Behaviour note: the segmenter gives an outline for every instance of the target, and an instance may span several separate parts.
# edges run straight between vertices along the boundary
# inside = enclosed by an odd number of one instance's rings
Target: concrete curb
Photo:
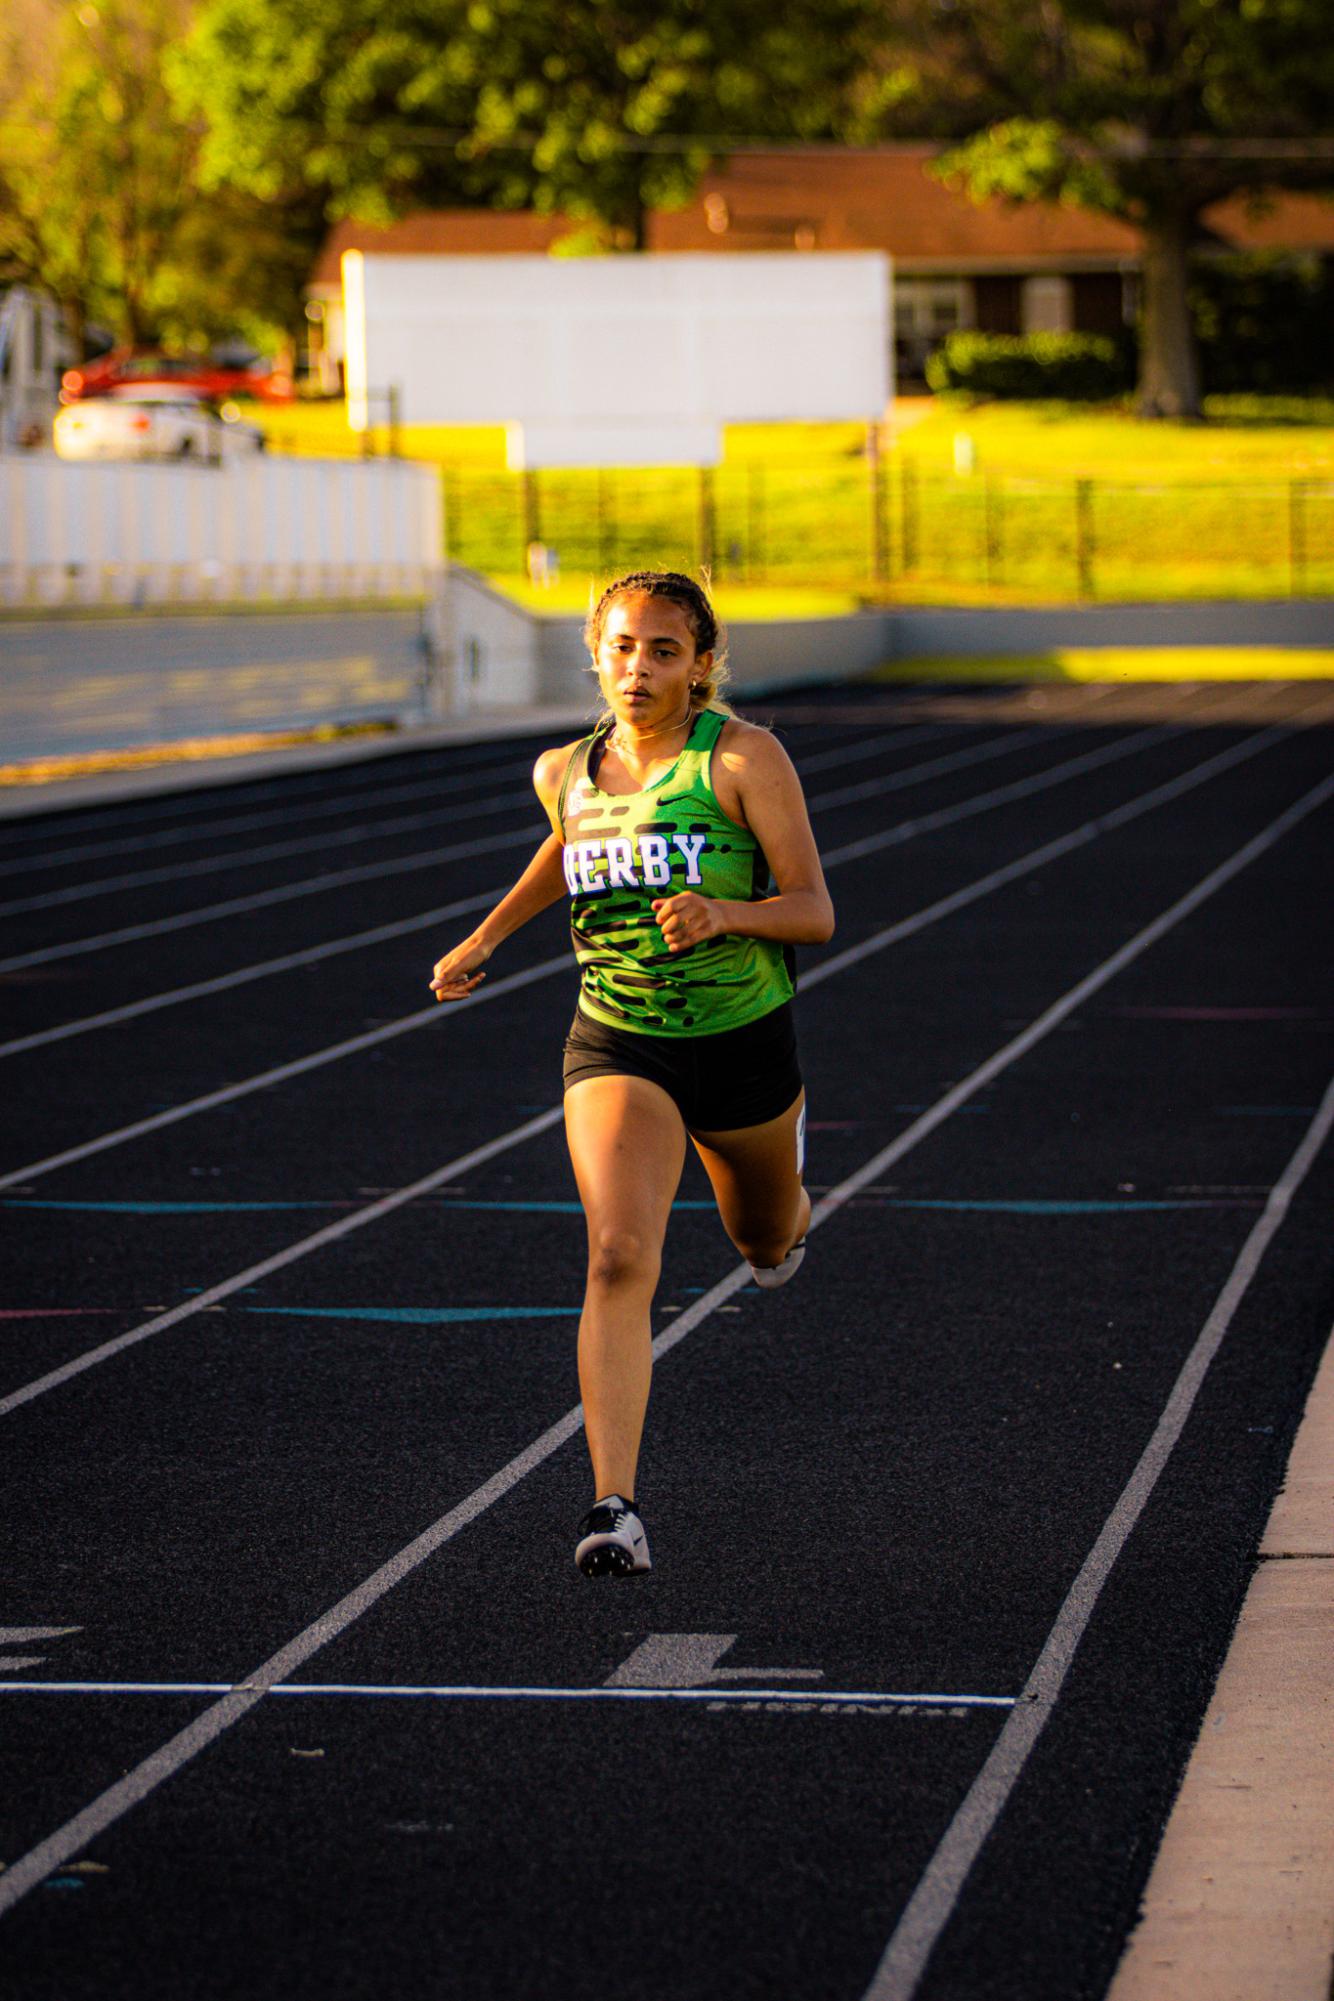
[[[1259,1552],[1260,1561],[1145,1892],[1142,1915],[1109,1992],[1112,2001],[1329,2001],[1334,1955],[1334,1475],[1334,1337],[1317,1376]]]

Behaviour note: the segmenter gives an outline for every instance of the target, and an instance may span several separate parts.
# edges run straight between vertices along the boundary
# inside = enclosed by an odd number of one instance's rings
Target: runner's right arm
[[[568,748],[544,753],[539,759],[534,774],[535,787],[553,825],[553,832],[543,841],[517,883],[463,942],[437,961],[429,987],[439,1001],[463,999],[485,979],[482,967],[503,940],[562,897],[566,888],[563,865],[563,843],[558,830],[557,802],[560,782],[569,753]]]

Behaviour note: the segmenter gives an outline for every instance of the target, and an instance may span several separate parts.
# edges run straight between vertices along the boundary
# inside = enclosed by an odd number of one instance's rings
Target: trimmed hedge
[[[1129,386],[1126,357],[1113,339],[1102,335],[1042,333],[1011,336],[962,331],[950,334],[941,347],[926,360],[928,386],[935,392],[956,391],[987,399],[1105,401],[1124,393]]]

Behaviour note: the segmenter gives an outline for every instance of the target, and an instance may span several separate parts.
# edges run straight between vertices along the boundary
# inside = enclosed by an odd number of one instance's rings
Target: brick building
[[[706,176],[693,203],[678,212],[654,212],[647,228],[649,253],[884,250],[894,259],[896,364],[900,380],[919,378],[927,353],[955,327],[1014,334],[1042,330],[1113,333],[1136,316],[1141,240],[1131,225],[1061,205],[976,202],[944,185],[927,171],[938,148],[917,143],[868,149],[810,148],[739,153]],[[330,380],[342,355],[340,256],[348,248],[407,254],[543,253],[575,227],[568,219],[524,212],[446,211],[417,214],[385,227],[345,222],[331,230],[307,288]],[[1201,247],[1222,253],[1266,249],[1334,259],[1334,200],[1280,192],[1258,210],[1239,197],[1216,205],[1202,219]]]

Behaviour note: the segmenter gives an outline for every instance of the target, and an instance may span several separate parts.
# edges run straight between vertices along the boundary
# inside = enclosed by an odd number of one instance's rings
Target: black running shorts
[[[604,1025],[577,1011],[565,1044],[564,1089],[587,1078],[605,1075],[638,1075],[660,1086],[676,1104],[690,1132],[723,1132],[763,1124],[787,1111],[802,1090],[791,1005],[786,1002],[754,1021],[720,1033],[680,1037],[662,1036]]]

